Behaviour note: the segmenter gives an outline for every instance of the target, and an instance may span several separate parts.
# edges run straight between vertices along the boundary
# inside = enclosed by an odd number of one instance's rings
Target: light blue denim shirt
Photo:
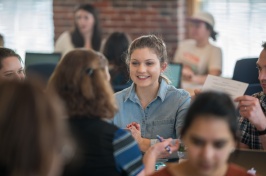
[[[132,122],[138,122],[141,126],[141,133],[142,137],[146,138],[151,139],[151,146],[156,142],[156,135],[160,135],[164,138],[179,138],[179,133],[181,128],[183,124],[184,118],[190,104],[190,97],[189,93],[182,89],[177,89],[173,86],[167,84],[165,80],[162,79],[159,90],[155,99],[144,109],[142,107],[138,97],[135,91],[135,87],[134,82],[130,87],[119,92],[115,94],[119,109],[113,120],[114,124],[121,128],[126,128],[126,124],[127,125]]]

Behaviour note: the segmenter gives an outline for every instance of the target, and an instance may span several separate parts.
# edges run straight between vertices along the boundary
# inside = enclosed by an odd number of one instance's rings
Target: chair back
[[[235,80],[251,84],[257,84],[259,83],[258,76],[258,71],[256,67],[256,63],[258,59],[259,58],[244,58],[246,59],[241,59],[236,62],[232,79]]]
[[[261,92],[262,90],[262,88],[260,84],[249,84],[248,88],[247,89],[244,94],[247,95],[251,95],[255,93]]]

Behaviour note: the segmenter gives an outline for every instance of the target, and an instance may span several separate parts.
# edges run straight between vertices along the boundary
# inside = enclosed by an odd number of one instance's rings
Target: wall
[[[53,4],[54,10],[55,39],[55,41],[63,31],[68,30],[72,27],[73,23],[73,7],[79,3],[83,3],[88,2],[96,6],[100,13],[101,26],[102,26],[104,38],[108,36],[112,32],[116,31],[120,31],[127,32],[131,37],[133,39],[141,35],[148,34],[156,34],[162,37],[166,43],[168,50],[169,58],[171,59],[177,46],[178,38],[181,39],[184,37],[184,28],[183,23],[178,23],[179,18],[177,14],[181,14],[185,12],[185,5],[184,0],[118,0],[92,0],[88,1],[80,0],[54,0]]]

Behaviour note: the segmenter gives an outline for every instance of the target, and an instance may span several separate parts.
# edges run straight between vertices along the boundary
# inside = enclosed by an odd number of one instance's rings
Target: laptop
[[[180,63],[169,63],[167,68],[165,72],[164,73],[165,76],[171,81],[171,85],[172,85],[177,88],[181,88],[182,71],[182,64]]]
[[[61,53],[34,53],[26,52],[25,59],[25,65],[26,69],[29,65],[38,64],[45,64],[43,63],[47,64],[48,63],[57,64],[61,58]]]
[[[237,150],[230,156],[229,161],[230,162],[234,163],[243,167],[250,171],[251,167],[255,169],[257,174],[262,175],[266,175],[266,151],[260,150],[248,150],[240,149],[242,150]]]

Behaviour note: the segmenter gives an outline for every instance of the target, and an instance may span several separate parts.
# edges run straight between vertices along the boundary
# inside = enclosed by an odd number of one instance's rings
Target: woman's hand
[[[125,127],[131,132],[132,137],[136,140],[139,146],[141,151],[144,152],[146,152],[150,146],[150,139],[144,138],[141,137],[141,128],[140,124],[136,122],[133,122],[129,124]]]
[[[157,143],[149,148],[145,154],[143,158],[143,160],[145,167],[145,174],[148,175],[149,175],[155,171],[155,164],[157,159],[162,157],[163,156],[169,156],[169,154],[166,150],[166,147],[169,146],[172,152],[176,152],[178,149],[179,145],[178,140],[174,140],[170,138],[163,141],[164,142]]]

